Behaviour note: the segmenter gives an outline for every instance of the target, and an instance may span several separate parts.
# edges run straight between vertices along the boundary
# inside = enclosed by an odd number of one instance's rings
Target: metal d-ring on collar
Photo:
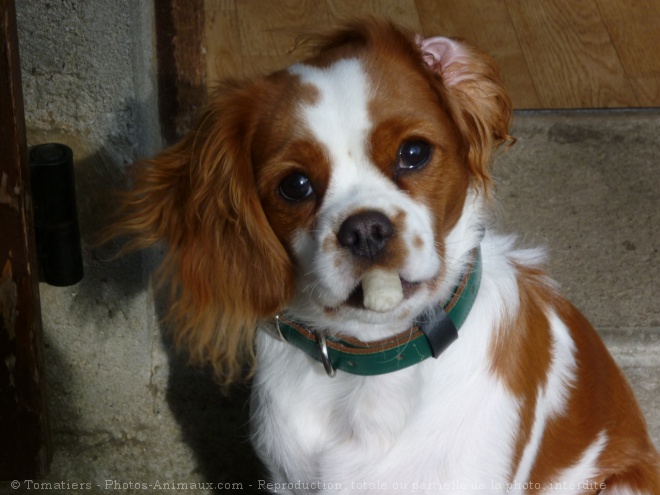
[[[274,325],[276,332],[273,336],[277,338],[279,340],[283,342],[287,342],[287,341],[282,333],[280,326],[281,321],[280,320],[280,315],[276,315],[273,320],[274,321]],[[272,332],[268,332],[271,333],[272,336]]]
[[[336,375],[336,371],[331,362],[328,351],[326,338],[324,334],[320,332],[315,332],[316,337],[319,345],[321,361],[323,365],[328,376],[332,378]]]
[[[331,362],[328,350],[327,341],[325,335],[320,332],[312,332],[317,343],[320,355],[320,359],[328,376],[332,378],[336,375],[336,371]],[[280,315],[277,315],[273,318],[275,333],[270,332],[274,337],[283,342],[287,342],[287,341],[282,332]]]

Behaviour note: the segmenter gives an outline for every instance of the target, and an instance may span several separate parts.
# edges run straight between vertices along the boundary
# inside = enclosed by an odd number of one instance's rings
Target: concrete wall
[[[60,493],[106,493],[106,487],[120,493],[132,493],[131,482],[168,490],[167,482],[188,483],[189,488],[208,480],[239,482],[261,478],[246,439],[246,394],[239,390],[234,400],[222,398],[209,372],[187,366],[185,357],[171,350],[158,318],[148,280],[158,253],[148,252],[112,259],[117,246],[93,247],[92,240],[114,207],[110,191],[122,185],[124,166],[156,152],[162,145],[158,121],[153,2],[149,0],[16,0],[28,145],[60,141],[73,148],[86,277],[75,286],[62,289],[41,284],[46,370],[54,456],[48,482],[75,480],[91,485],[82,490],[66,489]],[[212,493],[206,486],[185,493]]]
[[[80,218],[85,252],[85,279],[74,287],[60,288],[41,285],[52,424],[56,436],[65,431],[85,437],[87,433],[108,439],[125,437],[139,420],[140,410],[150,406],[143,403],[128,415],[118,402],[137,403],[150,373],[152,339],[145,309],[149,301],[139,260],[134,258],[127,262],[104,264],[98,259],[108,252],[90,249],[90,240],[101,225],[104,212],[113,208],[106,195],[109,188],[118,183],[122,167],[157,148],[159,143],[156,113],[156,95],[150,2],[120,1],[19,1],[17,8],[26,120],[30,145],[51,141],[63,142],[72,147],[75,157]],[[128,359],[117,360],[117,347]]]
[[[153,4],[147,0],[16,0],[28,140],[30,145],[46,142],[64,142],[73,148],[76,166],[79,212],[84,246],[85,278],[78,285],[64,289],[41,285],[50,415],[55,449],[51,479],[76,479],[103,485],[105,480],[147,482],[159,479],[201,480],[192,451],[182,439],[181,428],[167,402],[170,354],[163,343],[147,281],[153,255],[141,254],[107,262],[113,248],[91,248],[91,240],[113,207],[108,192],[120,183],[124,166],[154,152],[161,147],[157,109]]]
[[[85,255],[85,279],[71,288],[56,288],[42,284],[41,292],[49,374],[51,408],[54,430],[95,431],[114,436],[124,435],[139,418],[119,409],[119,399],[132,404],[141,395],[137,389],[149,379],[152,339],[146,308],[149,303],[139,256],[120,262],[102,263],[110,252],[89,247],[94,235],[103,225],[104,217],[112,208],[108,191],[121,182],[121,168],[158,148],[152,14],[149,2],[122,1],[17,1],[17,10],[28,141],[30,145],[51,141],[63,142],[72,147],[75,160],[79,210]],[[117,347],[127,355],[118,360]]]
[[[103,149],[117,166],[133,162],[139,156],[153,152],[159,145],[156,101],[153,14],[151,1],[64,0],[60,1],[34,0],[17,0],[17,8],[27,124],[31,132],[52,133],[56,129],[86,143],[88,149],[78,150],[83,153]]]

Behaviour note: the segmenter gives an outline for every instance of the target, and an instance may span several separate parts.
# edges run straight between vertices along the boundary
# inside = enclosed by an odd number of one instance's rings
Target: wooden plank
[[[515,108],[539,108],[540,101],[514,27],[508,13],[504,0],[463,0],[459,2],[452,0],[417,0],[424,35],[429,36],[440,35],[461,38],[471,41],[492,55],[499,65],[506,85],[509,90]]]
[[[222,77],[261,74],[282,68],[301,58],[305,50],[295,50],[297,36],[321,31],[346,19],[369,15],[390,18],[407,28],[428,35],[447,35],[471,40],[491,54],[500,67],[515,108],[585,108],[659,106],[657,88],[660,33],[660,1],[655,0],[497,0],[268,0],[206,0],[207,68],[210,83]]]
[[[173,40],[173,46],[177,72],[177,96],[179,107],[176,123],[177,134],[182,135],[189,131],[195,124],[200,113],[207,100],[206,89],[207,85],[205,35],[205,23],[204,0],[171,0],[172,6],[172,12],[176,35]]]
[[[0,0],[0,157],[0,248],[0,479],[29,479],[42,476],[47,473],[51,455],[43,369],[41,312],[38,288],[38,276],[32,207],[30,201],[30,187],[17,34],[14,0]]]
[[[205,4],[205,8],[209,11],[221,11],[226,12],[237,11],[237,0],[206,0]]]
[[[354,0],[326,0],[330,20],[334,25],[350,19],[368,16],[373,16],[388,19],[393,21],[405,28],[415,32],[422,32],[422,27],[415,3],[415,0],[362,0],[358,2]]]
[[[161,132],[166,142],[172,142],[192,128],[202,107],[206,103],[207,71],[207,63],[205,41],[205,26],[204,0],[154,0],[158,68],[159,106],[161,125]]]
[[[238,13],[235,0],[205,0],[205,21],[207,60],[207,83],[210,88],[220,80],[231,77],[236,78],[243,78],[243,62],[241,53],[240,32],[238,21]]]
[[[640,106],[645,107],[660,107],[660,76],[642,76],[640,77],[635,77],[631,78],[631,83],[639,102]]]
[[[329,25],[326,5],[323,1],[315,0],[242,0],[237,3],[241,38],[242,55],[251,56],[262,56],[266,55],[279,56],[291,50],[295,45],[296,38],[302,34],[314,33],[326,29]]]
[[[268,74],[285,68],[299,61],[305,56],[306,52],[292,49],[294,51],[290,51],[277,55],[248,55],[243,57],[243,68],[245,77],[254,77]]]
[[[597,0],[597,4],[604,22],[621,61],[629,77],[650,76],[660,76],[660,12],[660,0]]]
[[[505,0],[538,92],[542,108],[592,108],[633,107],[638,106],[638,102],[616,53],[594,0],[545,0],[541,2],[533,2],[526,0]]]
[[[283,68],[301,57],[300,53],[295,53],[296,44],[299,39],[310,33],[317,33],[330,27],[325,3],[319,0],[241,0],[237,2],[244,75],[249,76],[260,73],[264,73]]]

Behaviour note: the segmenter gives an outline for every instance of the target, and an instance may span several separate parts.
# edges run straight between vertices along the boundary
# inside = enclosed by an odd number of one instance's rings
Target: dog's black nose
[[[376,211],[366,211],[348,217],[342,224],[337,234],[338,242],[343,246],[350,249],[354,255],[372,260],[386,245],[388,241],[394,234],[394,226],[388,217],[383,213]]]

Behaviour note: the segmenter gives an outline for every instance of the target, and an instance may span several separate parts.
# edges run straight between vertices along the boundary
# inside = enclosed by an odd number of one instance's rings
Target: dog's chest
[[[450,480],[456,483],[507,479],[510,475],[512,453],[515,441],[512,426],[518,423],[518,404],[477,359],[460,359],[461,345],[444,355],[442,361],[433,361],[389,375],[363,378],[342,374],[332,379],[328,378],[321,367],[296,349],[270,342],[260,356],[261,365],[253,402],[254,442],[276,481],[314,480],[338,484],[357,493],[370,493],[369,488],[379,490],[416,485],[417,493],[431,493],[448,487],[437,486]],[[360,482],[365,491],[358,490]]]

